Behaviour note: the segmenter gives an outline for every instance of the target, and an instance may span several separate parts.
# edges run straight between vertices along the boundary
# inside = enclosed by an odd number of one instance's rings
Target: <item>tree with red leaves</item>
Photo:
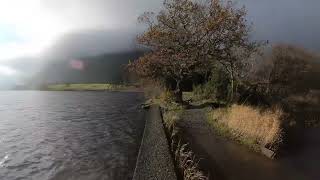
[[[151,51],[129,65],[129,69],[135,71],[141,78],[149,78],[157,80],[176,82],[174,87],[167,86],[175,92],[177,102],[182,102],[182,92],[181,83],[197,75],[205,74],[211,71],[213,65],[218,63],[229,74],[232,91],[232,98],[235,89],[234,83],[241,74],[241,70],[248,64],[245,59],[258,49],[259,43],[249,41],[249,37],[250,27],[245,19],[246,13],[245,8],[235,8],[234,4],[230,1],[224,3],[218,0],[207,1],[202,3],[189,0],[165,0],[163,10],[157,15],[151,12],[147,12],[139,17],[139,21],[147,25],[147,30],[137,38],[139,43],[149,48]]]

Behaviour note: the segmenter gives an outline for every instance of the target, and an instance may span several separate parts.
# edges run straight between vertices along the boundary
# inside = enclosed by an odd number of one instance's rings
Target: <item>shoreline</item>
[[[103,92],[107,91],[114,92],[143,92],[143,89],[139,87],[133,85],[115,84],[107,84],[109,83],[104,84],[100,83],[101,84],[95,83],[76,83],[74,84],[55,84],[47,85],[47,86],[40,89],[40,91],[92,91]]]
[[[125,90],[29,90],[32,91],[45,91],[60,92],[130,92],[143,93],[144,91],[139,89],[135,90],[136,89],[127,89]],[[12,90],[15,91],[23,91],[25,90]],[[28,90],[27,90],[26,91],[30,91]]]

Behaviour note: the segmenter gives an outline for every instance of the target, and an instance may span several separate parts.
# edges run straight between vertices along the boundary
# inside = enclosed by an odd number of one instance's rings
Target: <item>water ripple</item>
[[[137,107],[143,98],[142,94],[128,93],[86,92],[21,92],[0,92],[1,105],[0,114],[0,179],[10,180],[27,179],[51,180],[60,179],[72,180],[91,179],[131,179],[142,133],[144,125],[143,114]]]
[[[4,163],[6,162],[9,157],[9,155],[5,155],[0,161],[0,167],[3,167]]]

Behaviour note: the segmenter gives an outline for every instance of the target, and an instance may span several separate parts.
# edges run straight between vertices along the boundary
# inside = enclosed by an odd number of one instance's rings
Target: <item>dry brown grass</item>
[[[204,172],[199,169],[199,162],[200,160],[196,158],[195,154],[190,149],[187,144],[183,144],[179,139],[177,144],[176,142],[177,138],[178,131],[176,129],[172,131],[171,140],[171,150],[174,156],[174,160],[176,165],[180,172],[183,180],[209,180],[209,176],[206,176]]]
[[[177,122],[181,119],[181,116],[183,112],[183,109],[177,108],[179,109],[170,109],[169,107],[170,110],[163,111],[163,118],[164,124],[168,133],[170,134],[170,148],[173,155],[176,168],[178,168],[180,174],[182,179],[187,180],[208,180],[209,178],[200,170],[198,165],[200,160],[197,159],[195,155],[191,150],[185,143],[181,143],[179,128],[175,126]]]
[[[173,128],[176,124],[181,118],[183,111],[182,107],[181,109],[172,110],[168,110],[163,113],[163,118],[165,126],[169,129]]]
[[[226,132],[226,131],[239,140],[242,141],[253,143],[274,149],[280,144],[282,135],[281,120],[283,116],[283,112],[280,108],[276,108],[273,110],[267,110],[263,111],[260,109],[249,106],[241,105],[232,105],[231,107],[222,109],[218,109],[213,111],[209,113],[209,122],[219,128]]]

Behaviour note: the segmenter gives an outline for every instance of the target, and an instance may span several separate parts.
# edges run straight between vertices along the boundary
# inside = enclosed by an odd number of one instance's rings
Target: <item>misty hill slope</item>
[[[45,53],[46,59],[50,59],[54,60],[68,58],[90,57],[105,54],[114,54],[118,53],[136,51],[138,47],[135,41],[137,35],[133,32],[129,32],[122,30],[84,30],[82,31],[74,32],[61,36]]]
[[[32,81],[37,84],[44,84],[67,83],[119,83],[122,81],[123,71],[123,66],[129,62],[129,60],[135,60],[144,53],[141,51],[132,51],[130,52],[114,53],[110,53],[102,55],[72,59],[56,61],[53,61],[48,64],[43,71],[36,76]],[[81,68],[79,69],[72,67],[71,62],[73,61],[81,62]]]
[[[144,50],[138,47],[135,42],[135,33],[122,30],[86,30],[82,31],[76,32],[66,34],[58,39],[44,54],[44,58],[48,61],[32,81],[32,84],[37,86],[45,84],[66,83],[117,83],[121,82],[123,74],[123,65],[127,64],[130,60],[134,60],[143,54]],[[80,62],[83,67],[79,68],[73,68],[71,63],[75,61],[78,63]]]

